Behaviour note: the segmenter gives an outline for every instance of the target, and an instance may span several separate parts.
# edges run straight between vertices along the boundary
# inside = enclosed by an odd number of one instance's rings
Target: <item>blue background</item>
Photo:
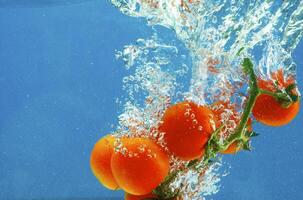
[[[90,152],[95,142],[105,134],[113,130],[111,126],[117,124],[117,117],[121,109],[115,102],[117,97],[123,96],[122,79],[128,72],[122,68],[123,63],[115,59],[115,49],[119,49],[139,38],[146,38],[152,35],[152,28],[146,26],[144,20],[125,16],[112,6],[109,1],[100,0],[79,5],[56,7],[0,9],[0,199],[78,198],[94,198],[107,199],[112,196],[122,200],[123,193],[110,191],[101,186],[91,173],[89,166]],[[211,198],[222,200],[275,200],[279,199],[296,200],[303,199],[302,183],[303,179],[302,132],[303,116],[302,111],[291,124],[277,129],[256,124],[255,129],[262,134],[253,140],[254,152],[242,152],[235,156],[225,156],[223,160],[231,164],[230,174],[221,181],[222,187],[219,193]],[[298,66],[298,83],[303,89],[303,43],[301,42],[294,53],[294,58]]]

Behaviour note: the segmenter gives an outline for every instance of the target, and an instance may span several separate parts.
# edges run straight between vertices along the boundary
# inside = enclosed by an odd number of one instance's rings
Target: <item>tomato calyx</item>
[[[241,149],[249,151],[251,151],[251,148],[250,139],[259,135],[256,132],[247,130],[247,126],[242,134],[238,135],[240,137],[234,137],[232,136],[228,137],[233,139],[226,139],[223,143],[219,135],[220,129],[214,132],[214,133],[208,142],[205,155],[204,156],[203,161],[206,165],[211,159],[215,158],[218,152],[224,152],[229,146],[235,142],[237,143],[237,149]]]
[[[221,131],[225,126],[226,125],[221,125],[218,129],[214,131],[209,140],[206,147],[205,153],[203,158],[203,162],[207,164],[210,159],[215,157],[217,153],[218,152],[223,149],[222,144],[220,144],[220,138],[219,134]]]
[[[282,90],[277,87],[277,84],[275,84],[276,88],[276,90],[277,91],[273,92],[267,90],[259,89],[261,95],[262,94],[263,94],[271,96],[284,108],[288,108],[294,103],[300,100],[300,96],[295,92],[294,91],[297,87],[298,86],[294,83],[289,85],[283,90]]]

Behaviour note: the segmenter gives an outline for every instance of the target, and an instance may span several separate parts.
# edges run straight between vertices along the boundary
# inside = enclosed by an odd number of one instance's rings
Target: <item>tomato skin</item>
[[[295,118],[299,111],[300,105],[299,101],[292,103],[289,107],[285,108],[273,97],[267,94],[262,94],[258,96],[252,111],[253,115],[257,121],[269,126],[282,126],[287,124],[291,122]],[[285,88],[294,82],[292,78],[285,81],[283,77],[283,72],[280,70],[272,75],[277,81],[279,87]],[[275,88],[273,82],[259,79],[258,82],[260,89],[267,90],[273,92],[275,91]]]
[[[169,151],[174,155],[183,160],[187,161],[200,158],[204,154],[205,146],[212,132],[215,130],[216,120],[211,110],[204,106],[200,106],[194,103],[190,102],[182,102],[174,105],[170,107],[166,110],[162,119],[162,122],[159,126],[159,131],[164,133],[164,141]]]
[[[283,108],[280,103],[275,100],[274,97],[265,94],[261,94],[257,99],[255,105],[253,109],[253,114],[255,118],[257,121],[269,126],[282,126],[287,124],[291,122],[295,117],[298,113],[300,108],[300,103],[297,101],[287,108]]]
[[[147,138],[125,138],[121,140],[123,146],[126,150],[126,152],[120,151],[114,153],[111,160],[111,165],[113,174],[119,186],[126,192],[133,195],[143,195],[151,193],[164,179],[168,175],[169,169],[169,160],[168,156],[163,149],[152,140]]]
[[[99,181],[102,184],[109,189],[114,190],[120,189],[112,173],[111,166],[111,158],[114,151],[114,144],[115,138],[111,135],[106,135],[106,136],[100,139],[95,145],[91,153],[90,162],[91,169],[93,173]]]

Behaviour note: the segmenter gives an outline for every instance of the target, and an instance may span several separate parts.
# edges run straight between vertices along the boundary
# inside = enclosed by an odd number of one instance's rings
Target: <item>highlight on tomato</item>
[[[197,159],[202,157],[204,153],[207,142],[213,132],[216,128],[216,119],[213,113],[210,109],[205,106],[198,105],[192,102],[180,102],[170,107],[166,110],[164,114],[161,122],[158,129],[164,135],[163,139],[169,152],[181,159],[187,161]]]
[[[135,138],[121,138],[121,144],[122,148],[114,153],[111,160],[111,166],[112,172],[119,186],[126,192],[133,195],[143,195],[150,194],[165,178],[169,172],[169,158],[165,151],[157,144],[153,140],[146,138],[141,138],[137,137]]]
[[[294,79],[291,77],[284,78],[284,74],[282,70],[278,70],[278,71],[272,74],[271,77],[272,80],[268,80],[258,79],[258,85],[261,90],[261,94],[258,96],[252,111],[253,115],[257,121],[269,126],[282,126],[287,124],[291,122],[295,118],[299,111],[300,107],[299,99],[299,95],[297,91]]]
[[[114,190],[120,189],[112,173],[111,166],[111,158],[114,151],[114,146],[115,138],[111,135],[106,135],[106,136],[102,138],[95,144],[93,149],[91,153],[90,162],[91,169],[93,173],[102,185],[103,185],[109,189]]]

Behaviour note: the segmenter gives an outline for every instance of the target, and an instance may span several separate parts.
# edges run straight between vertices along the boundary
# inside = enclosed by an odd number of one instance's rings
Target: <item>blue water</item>
[[[116,104],[116,98],[125,95],[122,89],[122,78],[129,73],[122,67],[123,62],[115,59],[115,50],[140,38],[146,38],[152,35],[152,28],[145,25],[145,20],[128,17],[122,14],[107,1],[100,0],[78,5],[56,7],[0,9],[0,199],[32,199],[91,198],[107,199],[112,198],[122,199],[124,193],[110,191],[101,186],[90,171],[89,162],[90,151],[97,139],[115,129],[118,114],[122,108]],[[296,119],[286,127],[274,128],[256,125],[255,129],[261,135],[253,139],[253,152],[242,152],[235,156],[225,156],[223,160],[231,164],[230,174],[222,179],[220,192],[209,198],[224,200],[303,200],[303,164],[302,133],[303,115],[301,111]],[[298,66],[297,70],[299,87],[303,89],[303,42],[301,41],[293,55],[294,59]],[[174,40],[174,34],[169,31],[161,29],[167,38]]]

